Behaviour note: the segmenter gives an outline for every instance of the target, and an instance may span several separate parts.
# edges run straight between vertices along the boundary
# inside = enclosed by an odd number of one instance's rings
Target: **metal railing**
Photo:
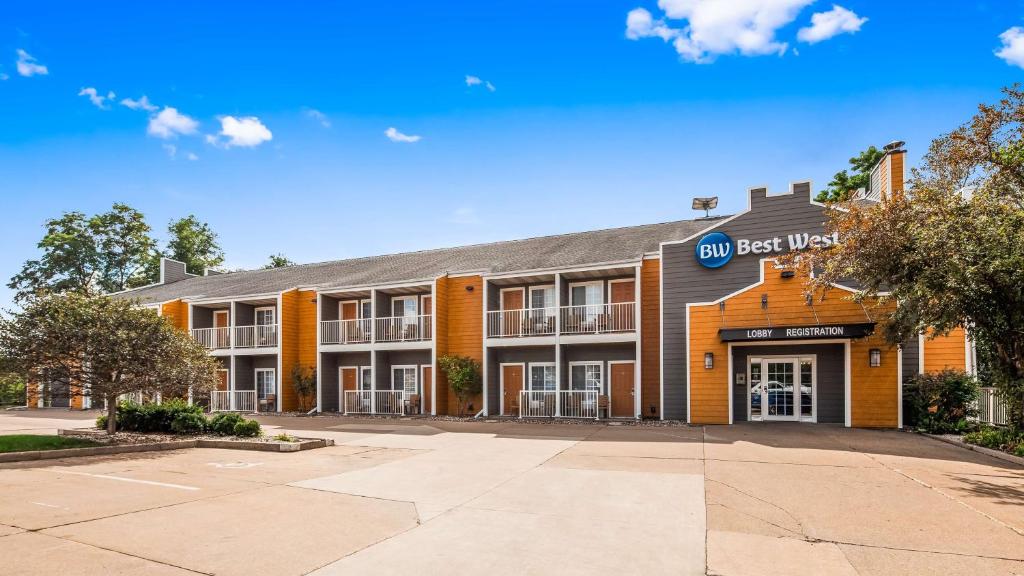
[[[629,331],[635,331],[636,325],[635,302],[630,302],[621,303],[567,306],[562,306],[560,314],[560,329],[562,334],[594,334]]]
[[[979,408],[978,413],[980,422],[993,425],[1004,426],[1008,424],[1007,413],[1007,409],[1005,403],[999,395],[996,388],[989,387],[981,387],[978,402]]]
[[[375,342],[397,342],[430,340],[432,336],[432,315],[420,315],[418,316],[405,316],[377,318],[375,325]]]
[[[195,340],[209,350],[231,348],[230,328],[226,327],[220,327],[218,328],[206,328],[192,329],[192,335]]]
[[[364,319],[320,321],[320,344],[344,344],[367,343],[371,342],[373,322],[371,318]]]
[[[586,418],[598,419],[600,412],[600,393],[594,390],[529,391],[525,390],[520,392],[519,416],[527,418],[538,417]]]
[[[210,392],[210,412],[216,412],[233,411],[255,413],[257,410],[256,391],[252,390],[235,390],[231,391],[214,391]]]
[[[278,327],[275,323],[274,325],[236,326],[234,329],[234,348],[241,348],[277,347],[278,338]]]
[[[557,391],[534,391],[522,390],[520,394],[519,417],[552,417],[556,415],[557,395]]]
[[[491,311],[487,312],[487,337],[515,337],[553,335],[556,331],[556,324],[557,308],[551,307],[549,308],[539,308]]]
[[[359,391],[348,390],[344,392],[344,414],[370,414],[403,415],[405,407],[405,394],[403,390]]]

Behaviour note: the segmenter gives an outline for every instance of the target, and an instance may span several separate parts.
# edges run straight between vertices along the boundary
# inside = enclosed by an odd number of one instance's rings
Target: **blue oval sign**
[[[712,232],[702,237],[695,246],[695,255],[698,262],[703,266],[707,268],[719,268],[729,262],[733,256],[734,252],[734,245],[732,239],[727,235],[721,232]]]

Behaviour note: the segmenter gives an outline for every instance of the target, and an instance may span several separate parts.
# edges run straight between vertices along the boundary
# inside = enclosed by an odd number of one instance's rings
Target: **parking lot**
[[[567,424],[478,423],[263,417],[264,424],[337,440],[334,447],[292,454],[200,449],[1,465],[0,475],[0,549],[4,574],[494,574],[1024,574],[1024,470],[1014,465],[911,434],[820,426],[776,424],[723,427],[646,427]],[[81,414],[0,414],[0,431],[43,431],[85,419]]]

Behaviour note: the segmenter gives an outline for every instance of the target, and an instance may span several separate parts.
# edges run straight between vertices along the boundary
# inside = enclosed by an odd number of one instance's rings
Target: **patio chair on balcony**
[[[414,340],[418,339],[419,330],[417,323],[411,323],[406,325],[404,329],[403,340]]]
[[[419,414],[420,410],[421,397],[417,394],[413,394],[408,396],[405,407],[405,414]]]
[[[609,408],[610,404],[609,397],[603,394],[598,396],[598,417],[604,416],[606,418],[610,416]]]

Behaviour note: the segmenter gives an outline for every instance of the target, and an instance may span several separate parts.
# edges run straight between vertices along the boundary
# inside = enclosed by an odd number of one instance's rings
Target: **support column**
[[[556,385],[555,408],[555,417],[561,417],[560,411],[562,384],[561,355],[561,347],[560,343],[562,307],[561,300],[561,277],[560,273],[555,273],[555,301],[557,313],[556,318],[555,349]]]
[[[489,298],[488,294],[489,288],[489,281],[487,277],[482,277],[482,287],[482,303],[482,324],[483,328],[482,332],[483,344],[482,374],[483,398],[484,417],[490,416],[489,405],[489,384],[488,361],[489,353],[487,336],[488,334],[488,315]]]
[[[321,313],[321,307],[322,299],[321,294],[317,291],[316,304],[316,376],[316,413],[322,413],[322,381],[321,358],[321,342],[322,340],[320,327],[322,318]],[[343,392],[339,391],[339,405],[343,400]],[[339,380],[339,390],[342,384]],[[357,369],[357,379],[359,378]]]
[[[641,293],[642,295],[641,284],[642,277],[641,273],[642,262],[635,267],[634,286],[634,325],[636,338],[635,345],[634,378],[633,396],[634,404],[634,415],[636,419],[640,419],[642,412],[641,396],[642,388],[641,376],[642,350],[642,328],[641,324],[642,312]],[[609,405],[609,413],[611,408]]]

